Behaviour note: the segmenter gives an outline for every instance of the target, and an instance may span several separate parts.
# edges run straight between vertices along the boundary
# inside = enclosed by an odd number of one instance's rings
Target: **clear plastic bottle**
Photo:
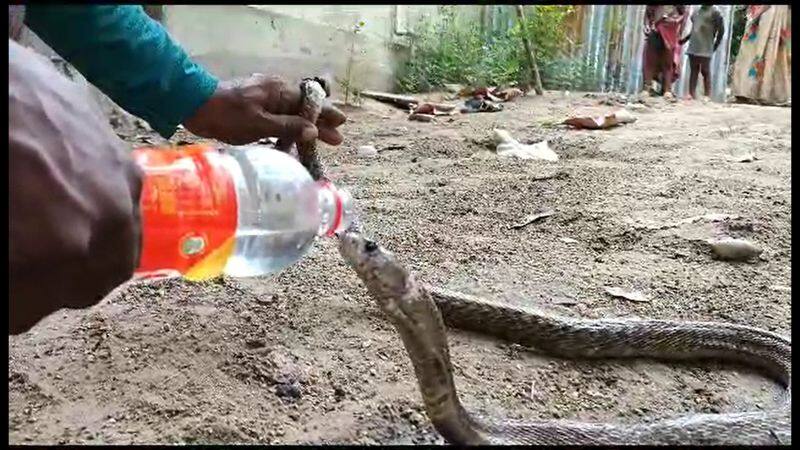
[[[236,277],[246,277],[274,273],[296,262],[306,253],[317,236],[331,235],[346,228],[353,219],[352,199],[347,192],[336,188],[328,181],[315,182],[304,167],[291,155],[260,145],[237,147],[220,151],[209,145],[200,144],[163,149],[137,149],[133,155],[145,173],[141,202],[143,238],[140,265],[136,275],[142,277],[177,273],[190,280],[202,280],[225,274]]]

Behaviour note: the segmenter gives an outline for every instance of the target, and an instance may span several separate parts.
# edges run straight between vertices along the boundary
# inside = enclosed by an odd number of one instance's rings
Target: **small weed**
[[[411,38],[411,58],[401,67],[398,83],[400,90],[407,92],[425,92],[441,88],[450,83],[471,86],[494,86],[528,82],[529,73],[521,39],[522,28],[518,23],[506,31],[485,31],[477,24],[460,21],[455,9],[446,6],[438,20],[425,19],[416,26]],[[548,89],[587,89],[597,83],[587,65],[579,58],[572,59],[564,57],[568,41],[566,37],[565,19],[572,10],[572,6],[559,6],[537,5],[532,13],[526,19],[526,28],[529,38],[533,44],[544,87]]]

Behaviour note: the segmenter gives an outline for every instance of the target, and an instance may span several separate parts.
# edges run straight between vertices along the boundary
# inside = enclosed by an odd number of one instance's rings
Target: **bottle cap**
[[[329,237],[333,236],[337,233],[343,231],[349,227],[353,221],[354,216],[353,205],[353,201],[352,197],[348,191],[336,188],[331,182],[326,180],[321,184],[332,193],[334,204],[334,212],[331,218],[330,225],[324,235]]]

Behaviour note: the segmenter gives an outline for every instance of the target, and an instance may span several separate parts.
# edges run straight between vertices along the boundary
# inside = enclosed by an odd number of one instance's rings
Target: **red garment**
[[[670,51],[672,58],[673,82],[678,79],[680,72],[681,56],[682,45],[678,42],[680,38],[680,32],[685,19],[685,14],[674,18],[665,19],[657,22],[656,29],[660,34],[666,47]]]
[[[680,76],[681,54],[682,46],[679,42],[680,34],[686,18],[685,8],[675,5],[648,5],[645,13],[646,23],[659,34],[646,37],[646,42],[643,56],[645,68],[645,75],[670,74],[672,78],[668,84],[672,84]],[[645,79],[645,85],[652,81]]]

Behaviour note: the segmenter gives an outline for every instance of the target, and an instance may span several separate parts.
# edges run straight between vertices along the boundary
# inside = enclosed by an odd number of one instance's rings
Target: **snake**
[[[353,228],[338,234],[338,249],[345,261],[358,275],[370,295],[388,317],[399,334],[413,366],[428,418],[447,442],[458,445],[508,444],[529,445],[697,445],[738,444],[754,445],[791,443],[791,339],[768,331],[738,324],[640,319],[585,319],[556,316],[425,285],[419,282],[394,254]],[[630,424],[585,422],[561,419],[541,420],[504,419],[471,413],[465,409],[456,390],[446,333],[447,326],[486,334],[538,350],[551,356],[574,359],[603,359],[642,358],[665,361],[715,360],[752,366],[783,386],[782,398],[767,410],[711,414],[698,413],[655,421]]]
[[[527,445],[742,445],[791,444],[791,340],[775,333],[739,324],[638,319],[586,319],[562,317],[491,301],[419,283],[411,272],[394,254],[364,236],[361,222],[356,218],[349,228],[337,234],[340,254],[361,280],[382,311],[388,316],[400,336],[413,367],[429,421],[448,443],[459,445],[510,444]],[[630,424],[581,422],[573,420],[527,420],[487,417],[467,411],[460,400],[455,384],[446,333],[446,326],[491,335],[556,357],[576,359],[601,359],[644,358],[667,361],[716,360],[753,366],[783,386],[783,398],[768,410],[712,414],[693,414],[651,422]],[[314,78],[301,81],[302,102],[300,115],[315,124],[329,90],[324,79]],[[327,179],[325,167],[320,161],[315,142],[297,144],[298,158],[316,182]],[[290,150],[291,142],[279,141],[277,147],[285,151]]]

